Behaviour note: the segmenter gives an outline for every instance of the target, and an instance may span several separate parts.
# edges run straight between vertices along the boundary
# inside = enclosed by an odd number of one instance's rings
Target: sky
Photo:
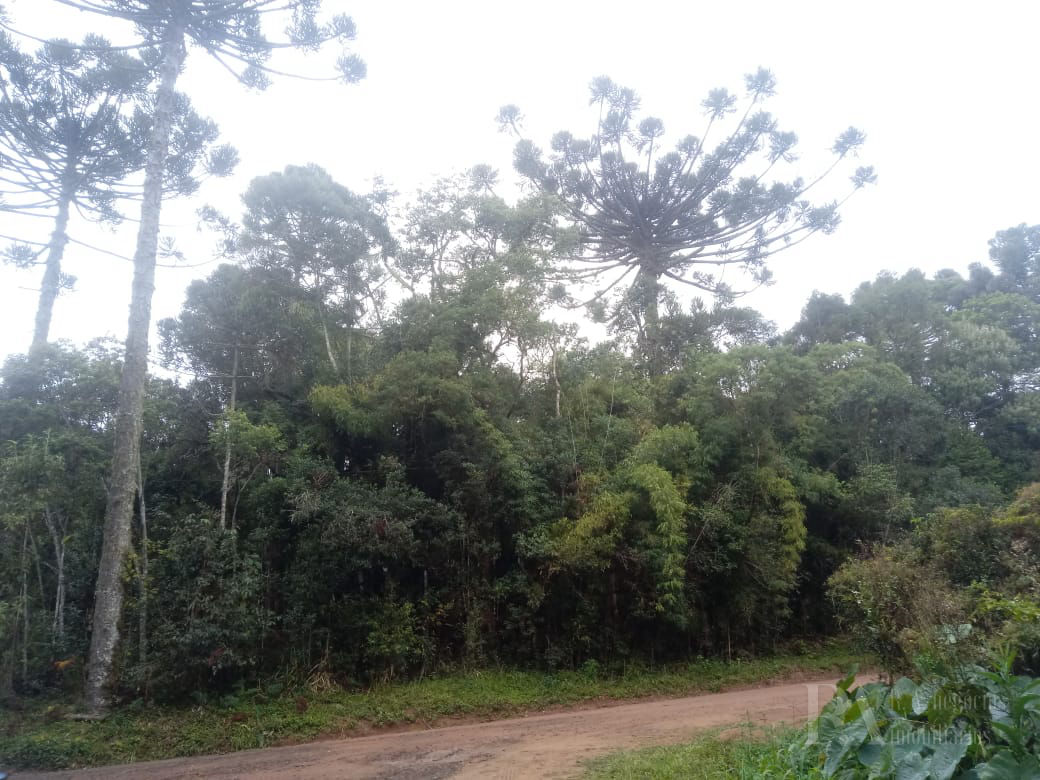
[[[507,189],[517,180],[511,168],[512,139],[498,132],[494,116],[506,102],[521,106],[528,136],[546,146],[553,132],[564,129],[588,136],[594,121],[587,100],[589,80],[602,74],[639,92],[645,114],[661,117],[672,140],[703,129],[700,101],[713,86],[741,87],[743,74],[764,65],[775,72],[779,93],[766,107],[800,137],[798,170],[810,174],[827,161],[826,151],[840,131],[852,124],[868,134],[858,163],[876,166],[879,182],[848,201],[837,233],[813,238],[773,259],[774,284],[742,299],[784,328],[793,324],[811,291],[847,294],[882,271],[957,269],[987,259],[987,242],[996,231],[1015,224],[1040,222],[1036,30],[1040,28],[1040,2],[795,2],[600,2],[526,0],[519,2],[324,0],[327,11],[351,14],[359,31],[352,49],[366,60],[369,76],[358,86],[283,80],[264,92],[247,92],[197,50],[191,51],[181,86],[238,150],[242,161],[233,177],[206,182],[196,199],[165,204],[163,233],[176,239],[190,267],[158,269],[152,321],[177,314],[188,282],[205,276],[217,266],[208,240],[196,232],[192,213],[202,201],[238,218],[241,214],[240,196],[252,178],[294,164],[317,163],[350,188],[365,192],[377,178],[399,193],[400,204],[436,178],[485,162],[498,169]],[[77,277],[76,289],[57,300],[51,337],[83,343],[96,336],[124,337],[132,271],[129,262],[72,245],[66,252],[65,270]],[[0,268],[0,355],[26,351],[30,339],[39,272]],[[127,34],[50,0],[3,0],[14,26],[38,37],[77,37],[96,29],[119,41]],[[69,234],[118,254],[132,255],[135,235],[132,221],[114,230],[74,221]],[[22,220],[0,213],[0,233],[46,241],[46,220]],[[331,67],[331,54],[287,63],[298,71],[325,74]]]

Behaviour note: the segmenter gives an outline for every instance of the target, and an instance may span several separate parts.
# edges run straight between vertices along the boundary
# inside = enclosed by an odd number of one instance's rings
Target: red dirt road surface
[[[834,691],[833,682],[822,680],[676,699],[647,701],[416,731],[408,731],[217,755],[43,774],[17,773],[12,780],[48,779],[167,780],[194,778],[229,780],[236,778],[327,780],[337,779],[426,780],[480,778],[566,778],[581,774],[581,763],[590,758],[626,749],[681,742],[704,730],[741,723],[800,723],[830,699]]]

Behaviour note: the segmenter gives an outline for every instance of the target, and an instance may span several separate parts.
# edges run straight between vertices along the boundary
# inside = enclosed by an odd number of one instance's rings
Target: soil
[[[480,778],[565,778],[580,775],[584,760],[627,749],[686,741],[701,731],[742,723],[763,724],[799,724],[815,713],[834,693],[832,680],[817,680],[675,699],[654,700],[533,715],[502,720],[334,740],[217,755],[50,773],[18,773],[12,780],[46,779],[167,780],[197,778],[228,780],[240,778],[326,780],[349,778],[380,780],[426,780]]]

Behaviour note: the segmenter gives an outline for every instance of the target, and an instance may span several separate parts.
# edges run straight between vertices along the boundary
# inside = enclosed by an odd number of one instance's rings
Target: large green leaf
[[[1002,750],[987,762],[976,767],[974,771],[979,780],[1040,780],[1040,762],[1035,756],[1027,756],[1019,760],[1008,750]]]
[[[929,776],[929,765],[919,752],[908,756],[897,768],[894,776],[896,780],[927,780]]]
[[[946,681],[940,678],[929,678],[921,683],[914,692],[912,696],[912,705],[914,714],[922,715],[926,712],[931,701]]]
[[[826,751],[826,759],[823,771],[825,777],[834,777],[836,773],[841,767],[846,758],[864,742],[868,736],[868,726],[862,719],[858,719],[853,722],[828,744]]]
[[[896,712],[905,717],[913,713],[913,697],[917,690],[918,686],[910,679],[903,677],[896,681],[892,688],[889,702],[889,706]]]
[[[929,760],[930,773],[933,780],[948,780],[953,777],[959,763],[966,753],[970,743],[970,739],[967,734],[953,734],[951,738],[934,746],[934,751]]]
[[[847,676],[837,682],[836,686],[839,692],[840,691],[848,693],[855,680],[859,668],[857,664],[853,664]]]
[[[858,749],[857,757],[861,764],[866,767],[875,769],[879,767],[884,758],[885,749],[888,747],[882,740],[878,739],[864,744]]]

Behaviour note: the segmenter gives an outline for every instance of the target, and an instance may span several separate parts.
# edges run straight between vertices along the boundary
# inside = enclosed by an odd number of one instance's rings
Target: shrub
[[[181,520],[153,562],[152,572],[156,580],[165,584],[153,597],[154,626],[151,632],[149,655],[147,665],[134,664],[128,671],[126,682],[147,687],[156,697],[166,699],[183,697],[188,691],[202,694],[222,692],[257,674],[263,636],[269,625],[269,616],[263,608],[261,564],[257,556],[240,551],[237,535],[233,530],[220,530],[209,518],[190,516]]]
[[[906,543],[897,546],[876,548],[872,557],[848,561],[829,579],[828,588],[840,622],[881,659],[883,667],[890,672],[907,671],[917,659],[928,659],[941,664],[961,660],[968,612],[965,596],[953,590],[944,575],[933,566],[920,561],[916,551]]]
[[[365,644],[365,658],[374,676],[379,676],[384,682],[392,679],[399,673],[405,673],[422,655],[422,639],[417,631],[413,605],[409,602],[398,602],[386,597],[378,606],[369,623],[369,631]]]
[[[1003,573],[1000,563],[1000,552],[1007,547],[1008,534],[994,522],[989,513],[980,507],[963,507],[954,509],[940,509],[918,524],[914,540],[922,558],[929,560],[955,585],[966,586],[976,582],[990,583],[1001,577]]]

